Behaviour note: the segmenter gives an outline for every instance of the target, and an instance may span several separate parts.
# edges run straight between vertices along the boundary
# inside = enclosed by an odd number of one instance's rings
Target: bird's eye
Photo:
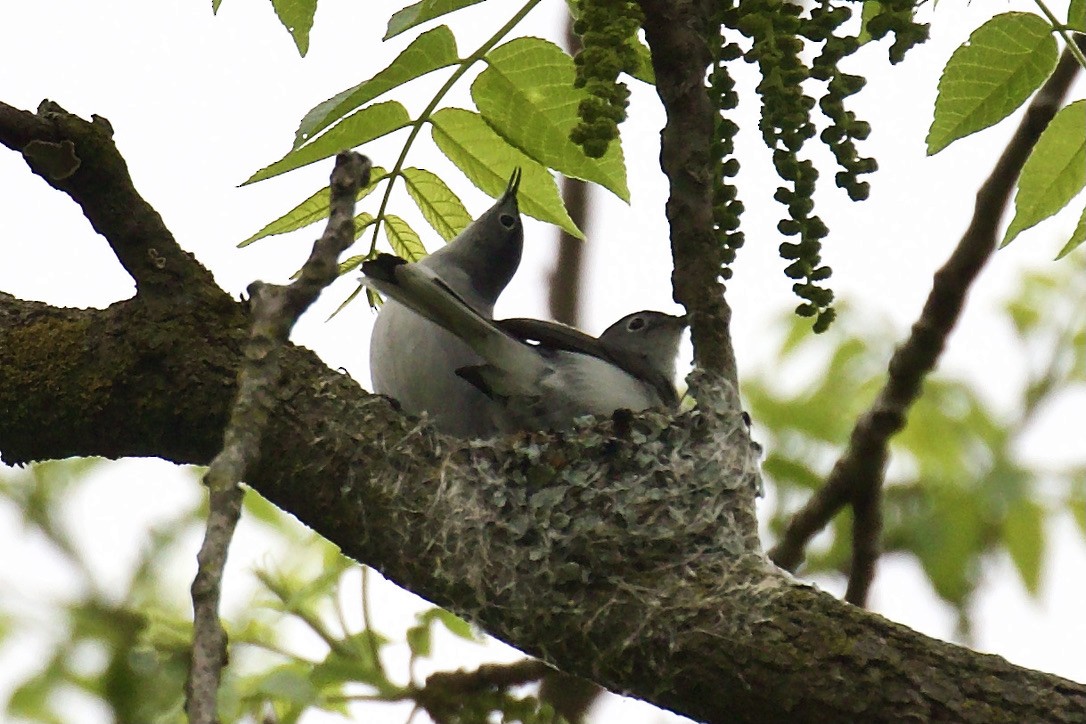
[[[501,214],[499,218],[501,225],[507,229],[510,229],[514,228],[516,221],[515,217],[509,214]]]
[[[643,317],[638,316],[631,319],[627,324],[627,331],[637,331],[641,329],[645,326],[645,321]]]

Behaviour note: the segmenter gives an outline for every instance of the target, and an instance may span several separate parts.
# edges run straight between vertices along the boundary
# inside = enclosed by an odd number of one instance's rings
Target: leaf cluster
[[[443,721],[557,722],[552,708],[532,693],[512,692],[508,686],[464,687],[416,682],[415,667],[435,653],[434,638],[437,627],[464,641],[482,642],[470,624],[441,608],[423,609],[398,642],[375,629],[369,619],[367,572],[363,571],[361,590],[357,585],[359,566],[252,491],[246,491],[244,516],[261,527],[261,534],[284,543],[289,555],[276,555],[276,569],[256,569],[247,601],[227,617],[231,665],[220,689],[219,710],[222,722],[260,721],[297,722],[305,713],[319,710],[350,719],[352,706],[360,702],[410,704],[447,717]],[[71,537],[64,522],[63,508],[96,469],[106,469],[110,464],[90,459],[45,463],[0,478],[0,500],[20,513],[25,527],[47,541],[78,577],[81,594],[66,602],[36,602],[32,620],[9,602],[0,606],[0,643],[19,632],[40,628],[42,615],[62,628],[37,671],[18,683],[0,714],[0,718],[60,723],[68,721],[61,696],[73,689],[98,702],[119,722],[185,722],[182,699],[193,630],[184,589],[163,577],[179,555],[192,556],[187,544],[207,516],[203,508],[183,510],[151,532],[122,592],[101,590],[94,565]],[[383,661],[384,652],[399,645],[410,653],[407,670],[395,678]],[[292,644],[300,627],[325,653],[314,659],[311,646],[302,654]],[[360,607],[363,626],[355,629],[345,622],[358,617]],[[86,665],[88,649],[100,653]],[[456,682],[456,673],[441,675]]]
[[[1053,401],[1086,382],[1086,335],[1083,312],[1086,307],[1086,261],[1079,259],[1054,272],[1028,274],[1005,308],[1016,335],[1028,375],[1011,414],[999,412],[971,384],[947,378],[929,378],[904,430],[896,437],[884,500],[884,549],[916,558],[938,596],[958,610],[961,634],[969,635],[969,608],[985,562],[1003,554],[1009,556],[1029,594],[1038,594],[1046,549],[1045,523],[1062,512],[1071,511],[1086,537],[1086,464],[1046,467],[1022,457],[1020,442]],[[849,437],[852,419],[869,405],[886,375],[877,360],[887,357],[894,339],[883,324],[854,332],[836,325],[829,338],[834,348],[817,361],[811,378],[792,389],[783,389],[777,380],[761,376],[746,380],[747,405],[758,424],[753,436],[769,444],[763,470],[774,493],[768,520],[771,532],[780,535],[794,511],[818,488]],[[827,542],[809,551],[805,575],[847,574],[851,555],[851,515],[836,517]],[[775,375],[798,364],[809,367],[817,356],[797,319],[779,349],[779,363],[771,366]]]
[[[360,193],[360,199],[378,188],[382,191],[376,210],[361,213],[355,227],[373,233],[367,250],[346,260],[340,271],[347,272],[374,255],[381,230],[393,251],[413,261],[426,253],[421,235],[402,216],[391,212],[390,199],[395,184],[401,181],[423,218],[442,239],[449,241],[472,221],[470,214],[445,179],[428,170],[407,165],[407,159],[427,128],[433,143],[476,186],[493,197],[499,196],[514,167],[523,172],[518,197],[522,213],[557,225],[574,236],[584,237],[566,212],[551,171],[600,184],[627,201],[629,196],[621,146],[612,143],[600,157],[591,158],[568,138],[577,123],[579,107],[590,97],[590,89],[575,86],[576,68],[571,56],[549,41],[528,36],[502,42],[539,0],[528,0],[481,46],[461,58],[453,32],[444,24],[418,34],[387,67],[314,107],[303,118],[295,135],[294,148],[282,158],[255,173],[246,183],[265,180],[399,131],[407,131],[400,154],[389,169],[375,169],[372,186]],[[321,189],[243,241],[242,245],[315,223],[327,209],[328,189]],[[410,81],[445,70],[449,76],[420,113],[413,117],[399,101],[379,99]],[[421,3],[396,13],[390,21],[386,40],[472,2]],[[484,66],[469,86],[475,108],[441,107],[445,94],[476,65]]]
[[[928,154],[937,154],[955,141],[996,124],[1008,117],[1035,93],[1056,68],[1058,52],[1055,34],[1062,33],[1079,63],[1086,67],[1086,59],[1078,49],[1068,30],[1086,31],[1086,4],[1076,1],[1069,4],[1067,26],[1054,22],[1054,18],[1023,12],[1008,12],[993,17],[970,35],[969,40],[957,49],[948,62],[940,79],[933,119],[927,138]],[[1060,109],[1035,145],[1018,179],[1014,216],[1001,242],[1006,246],[1020,234],[1069,205],[1086,185],[1086,100],[1079,99]],[[1078,223],[1056,258],[1063,257],[1086,240],[1086,207],[1084,203]]]

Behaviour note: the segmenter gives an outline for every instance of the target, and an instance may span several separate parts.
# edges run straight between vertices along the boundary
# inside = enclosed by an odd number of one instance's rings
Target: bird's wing
[[[493,321],[484,316],[447,285],[434,271],[418,264],[413,264],[393,255],[380,254],[376,259],[362,263],[363,283],[384,295],[402,304],[457,336],[490,364],[510,374],[524,376],[525,380],[542,373],[543,360],[534,349],[495,325]]]
[[[584,354],[610,362],[634,378],[644,381],[654,389],[664,406],[677,407],[678,398],[673,381],[651,366],[645,357],[630,353],[622,349],[614,349],[602,343],[599,339],[567,325],[528,318],[514,318],[503,320],[495,320],[495,324],[508,334],[525,341],[535,341],[543,348]]]
[[[608,352],[600,343],[598,339],[573,327],[559,323],[527,318],[512,318],[503,320],[495,320],[495,324],[505,332],[525,342],[535,342],[546,349],[562,350],[584,354],[609,360]]]

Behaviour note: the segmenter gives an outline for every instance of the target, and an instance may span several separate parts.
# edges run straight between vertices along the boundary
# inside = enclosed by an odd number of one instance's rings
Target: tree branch
[[[696,366],[738,385],[735,359],[730,334],[731,311],[726,302],[720,278],[719,246],[713,234],[711,194],[712,174],[710,154],[716,110],[710,104],[704,79],[711,58],[706,39],[710,34],[711,3],[706,0],[641,0],[646,38],[651,51],[657,90],[668,117],[661,135],[661,165],[670,182],[670,196],[665,208],[671,231],[674,299],[688,310]]]
[[[371,565],[402,586],[480,624],[487,631],[564,670],[706,721],[835,721],[955,718],[964,721],[1077,721],[1086,705],[1086,687],[927,638],[801,584],[769,565],[759,553],[753,503],[759,477],[733,386],[720,381],[719,371],[694,379],[701,405],[676,417],[651,412],[549,433],[526,433],[485,443],[452,440],[397,412],[386,399],[367,394],[346,376],[327,369],[310,351],[284,346],[277,414],[269,418],[259,456],[245,482],[340,546],[345,554]],[[173,304],[151,303],[142,294],[103,310],[61,309],[0,294],[0,449],[8,463],[76,455],[156,456],[182,463],[206,464],[219,449],[244,340],[245,314],[223,293],[181,288]],[[89,209],[111,227],[127,210],[117,206]]]
[[[775,563],[793,572],[802,562],[806,545],[847,503],[854,506],[852,571],[846,599],[859,605],[864,605],[879,553],[878,539],[881,533],[881,492],[888,456],[889,439],[905,426],[907,412],[920,393],[923,380],[933,370],[960,315],[969,288],[996,249],[1000,221],[1022,167],[1041,134],[1058,109],[1079,69],[1071,54],[1065,50],[1053,74],[1030,103],[1019,126],[986,182],[979,189],[972,221],[947,262],[934,276],[932,290],[908,339],[894,352],[888,367],[888,380],[873,403],[855,424],[847,448],[823,485],[791,520],[779,543],[768,553]]]
[[[189,254],[181,250],[155,209],[136,192],[128,173],[127,166],[112,140],[113,130],[106,118],[93,115],[91,123],[68,113],[52,101],[42,101],[35,115],[0,102],[0,143],[20,153],[32,171],[54,188],[67,194],[79,205],[95,230],[107,240],[122,265],[134,280],[140,293],[164,299],[180,293],[191,297],[195,291],[219,292],[211,274]]]
[[[238,396],[232,408],[221,451],[216,455],[202,481],[209,488],[209,513],[205,536],[198,555],[199,567],[191,588],[194,609],[191,663],[186,686],[186,712],[191,724],[215,724],[217,720],[217,695],[223,667],[227,661],[226,635],[218,616],[221,586],[229,545],[241,513],[242,491],[239,484],[260,454],[260,446],[269,420],[276,411],[281,369],[281,352],[296,321],[325,287],[337,278],[338,256],[354,242],[354,211],[356,195],[369,182],[371,161],[352,152],[339,154],[331,177],[330,214],[325,233],[317,240],[297,280],[287,287],[256,283],[249,286],[253,312],[252,329],[244,349],[244,363],[239,371]]]

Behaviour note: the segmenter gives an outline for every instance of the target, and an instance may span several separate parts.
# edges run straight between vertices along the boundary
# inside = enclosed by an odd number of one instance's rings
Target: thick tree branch
[[[958,319],[970,287],[996,249],[1000,222],[1022,167],[1041,134],[1058,109],[1079,69],[1073,57],[1065,51],[1056,69],[1031,102],[1019,126],[987,180],[978,192],[972,221],[947,262],[934,276],[932,290],[908,339],[894,352],[889,364],[887,382],[871,406],[857,421],[844,454],[836,463],[823,486],[791,520],[779,543],[770,552],[771,559],[786,570],[795,570],[802,562],[806,545],[845,505],[852,504],[855,510],[853,560],[847,599],[862,606],[866,598],[879,552],[878,539],[881,533],[881,492],[888,456],[889,439],[904,427],[908,411],[920,393],[924,378],[933,370]]]
[[[329,370],[308,350],[286,346],[277,413],[268,420],[260,457],[245,481],[343,549],[405,587],[480,624],[491,633],[569,672],[706,721],[839,721],[955,718],[965,721],[1077,721],[1086,705],[1086,687],[927,638],[798,583],[768,564],[759,553],[752,505],[758,474],[733,386],[719,382],[719,372],[695,379],[702,405],[675,418],[651,412],[557,433],[527,433],[489,443],[454,441],[399,413],[385,399],[366,394],[348,377]],[[214,299],[183,289],[174,304],[150,303],[142,294],[104,310],[64,310],[0,294],[0,450],[9,464],[75,455],[156,456],[182,463],[206,464],[219,449],[243,345],[245,314],[220,291]],[[111,224],[125,209],[92,209]]]
[[[68,113],[51,101],[42,101],[35,115],[0,102],[0,143],[20,153],[31,169],[53,187],[69,195],[81,208],[95,230],[107,240],[123,267],[133,278],[140,293],[163,299],[179,293],[191,298],[195,292],[219,292],[211,274],[180,248],[154,208],[137,193],[128,174],[127,166],[112,140],[113,129],[105,118],[94,116],[91,123]]]
[[[640,0],[645,15],[644,30],[651,51],[657,90],[667,114],[666,124],[661,134],[661,165],[669,180],[670,194],[666,209],[671,231],[674,299],[688,310],[696,366],[737,384],[736,364],[730,334],[731,311],[724,298],[720,275],[719,246],[713,234],[711,196],[712,174],[710,154],[716,111],[710,104],[705,83],[706,73],[711,57],[706,38],[715,33],[709,22],[712,5],[708,0]]]

